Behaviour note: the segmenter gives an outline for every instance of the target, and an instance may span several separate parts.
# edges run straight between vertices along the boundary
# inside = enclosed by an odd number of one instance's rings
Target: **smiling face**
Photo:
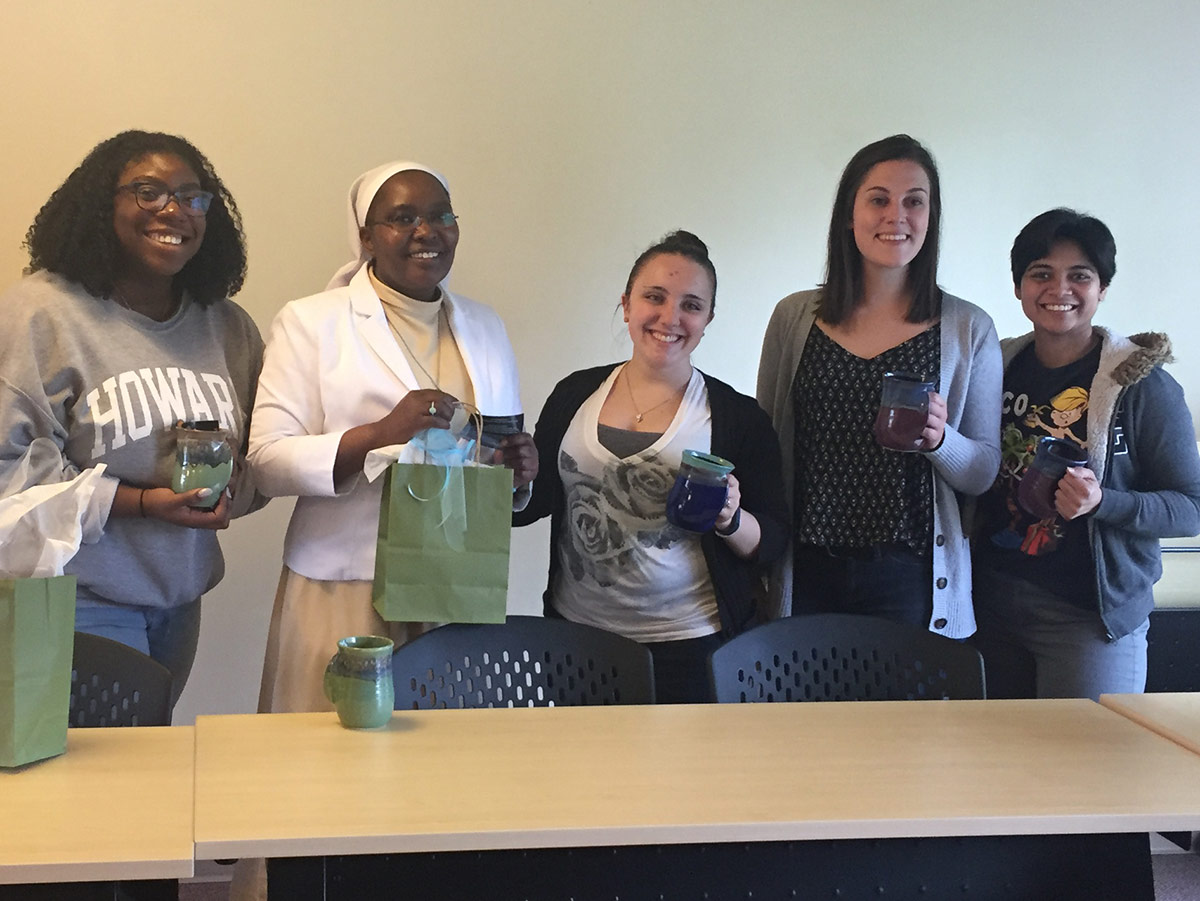
[[[668,253],[655,256],[646,261],[636,275],[629,293],[621,297],[624,316],[633,344],[633,355],[649,365],[661,369],[677,366],[690,366],[690,354],[699,343],[705,328],[713,316],[713,287],[711,278],[701,265],[683,256]]]
[[[1015,291],[1025,314],[1034,326],[1035,337],[1046,337],[1074,339],[1082,343],[1090,342],[1092,334],[1092,320],[1107,289],[1100,286],[1100,277],[1095,266],[1074,241],[1058,241],[1046,256],[1033,261],[1027,266]]]
[[[204,238],[206,223],[204,216],[193,216],[183,211],[173,198],[163,210],[156,212],[139,208],[133,192],[118,189],[114,196],[114,229],[119,247],[118,273],[121,278],[148,283],[169,280],[179,273],[198,251]],[[146,184],[173,192],[201,187],[198,175],[183,159],[171,153],[152,153],[129,162],[119,175],[114,189],[127,185]]]
[[[862,256],[864,266],[874,266],[884,269],[902,269],[909,265],[924,245],[929,222],[930,179],[924,168],[913,160],[901,159],[882,162],[871,168],[856,192],[851,225],[856,245]]]
[[[438,295],[438,285],[450,273],[459,237],[458,225],[442,226],[432,223],[440,214],[453,213],[449,196],[442,184],[431,174],[419,170],[408,170],[396,174],[387,180],[372,199],[360,236],[361,243],[373,259],[373,272],[378,279],[400,293],[422,301],[433,301]],[[417,216],[421,220],[418,226],[404,225]]]

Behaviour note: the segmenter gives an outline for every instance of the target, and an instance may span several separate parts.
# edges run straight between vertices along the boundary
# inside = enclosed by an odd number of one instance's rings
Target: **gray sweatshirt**
[[[41,271],[26,278],[0,296],[0,497],[32,486],[68,480],[98,463],[106,463],[104,506],[106,516],[119,482],[138,487],[170,487],[175,453],[172,427],[176,420],[217,420],[232,433],[235,446],[243,447],[264,345],[253,321],[239,306],[227,300],[204,306],[185,298],[173,318],[161,324],[86,292],[80,285]],[[116,517],[107,520],[100,541],[83,546],[64,571],[77,576],[80,605],[109,603],[166,608],[194,601],[223,576],[223,561],[214,531],[183,528],[152,519]],[[235,516],[256,502],[252,485],[235,485]]]

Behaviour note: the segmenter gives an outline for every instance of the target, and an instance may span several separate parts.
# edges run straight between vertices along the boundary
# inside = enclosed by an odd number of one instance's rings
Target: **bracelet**
[[[146,514],[144,506],[144,497],[146,492],[146,488],[140,489],[139,500],[139,513],[141,518],[145,518]]]
[[[714,528],[714,532],[719,536],[726,539],[736,533],[740,526],[741,516],[741,507],[739,506],[735,511],[727,527],[723,530],[719,528]]]

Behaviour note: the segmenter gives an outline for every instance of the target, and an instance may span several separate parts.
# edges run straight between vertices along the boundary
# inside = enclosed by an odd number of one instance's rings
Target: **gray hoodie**
[[[1100,363],[1089,393],[1088,430],[1089,463],[1102,487],[1101,502],[1088,518],[1089,537],[1095,566],[1100,615],[1110,639],[1120,639],[1144,622],[1154,607],[1152,587],[1162,575],[1160,538],[1193,536],[1200,532],[1200,455],[1189,411],[1180,385],[1160,367],[1172,360],[1170,340],[1162,333],[1144,333],[1125,338],[1096,326],[1102,342]],[[1034,338],[1030,333],[1001,342],[1005,368]]]

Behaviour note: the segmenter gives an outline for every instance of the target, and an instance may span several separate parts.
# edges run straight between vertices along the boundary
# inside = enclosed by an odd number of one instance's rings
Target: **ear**
[[[369,256],[373,258],[375,255],[373,243],[372,231],[369,226],[361,226],[359,229],[359,240],[362,245],[367,251]]]
[[[1104,286],[1100,291],[1098,295],[1098,302],[1102,302],[1106,296],[1108,286]]]
[[[629,310],[630,306],[629,302],[629,298],[627,294],[623,294],[621,297],[620,304],[623,311],[623,318],[625,323],[629,323]]]
[[[1022,298],[1019,284],[1014,284],[1014,295],[1018,300],[1022,300]]]

